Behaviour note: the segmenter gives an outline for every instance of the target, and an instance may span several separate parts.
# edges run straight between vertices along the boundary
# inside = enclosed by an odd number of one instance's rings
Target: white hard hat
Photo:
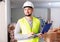
[[[27,6],[31,6],[30,7],[34,8],[34,6],[32,2],[28,1],[26,1],[23,5],[22,9],[23,8]]]

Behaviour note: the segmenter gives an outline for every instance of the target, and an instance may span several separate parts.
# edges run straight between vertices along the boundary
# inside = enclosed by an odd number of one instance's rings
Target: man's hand
[[[29,36],[30,37],[36,33],[32,32],[28,34]]]
[[[39,38],[42,38],[43,36],[42,32],[41,34],[40,32],[38,35]]]
[[[39,33],[38,36],[40,38],[45,38],[47,34],[48,33],[41,34],[43,33]]]

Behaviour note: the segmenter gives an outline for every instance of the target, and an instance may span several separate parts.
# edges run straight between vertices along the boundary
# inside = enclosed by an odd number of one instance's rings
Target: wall
[[[35,8],[33,14],[34,16],[38,17],[42,17],[43,20],[44,18],[45,22],[47,20],[48,8]]]
[[[51,19],[53,22],[53,28],[58,28],[60,25],[60,8],[51,8]]]
[[[7,28],[6,19],[5,15],[6,17],[5,10],[5,3],[4,2],[0,2],[0,42],[7,42]]]
[[[12,8],[11,11],[11,21],[13,22],[17,22],[18,19],[23,17],[24,16],[23,9],[19,8]]]

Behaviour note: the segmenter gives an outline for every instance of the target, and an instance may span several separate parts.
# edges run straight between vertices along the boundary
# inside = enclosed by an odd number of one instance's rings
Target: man
[[[41,32],[40,31],[40,20],[33,16],[32,15],[34,8],[34,6],[32,2],[28,1],[26,1],[23,6],[24,10],[25,17],[22,18],[18,20],[17,25],[16,23],[15,34],[14,32],[15,36],[15,40],[16,38],[18,42],[39,42],[39,38],[41,35],[37,33]],[[38,34],[37,36],[38,37],[34,37],[30,39],[28,38],[30,37],[35,34]],[[27,38],[29,39],[24,40],[20,40],[20,39],[24,38],[22,39]]]

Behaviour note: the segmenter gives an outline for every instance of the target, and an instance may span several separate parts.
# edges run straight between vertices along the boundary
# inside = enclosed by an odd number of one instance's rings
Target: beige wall
[[[4,2],[0,2],[0,42],[7,42],[7,28],[6,19],[5,8],[5,3]]]

